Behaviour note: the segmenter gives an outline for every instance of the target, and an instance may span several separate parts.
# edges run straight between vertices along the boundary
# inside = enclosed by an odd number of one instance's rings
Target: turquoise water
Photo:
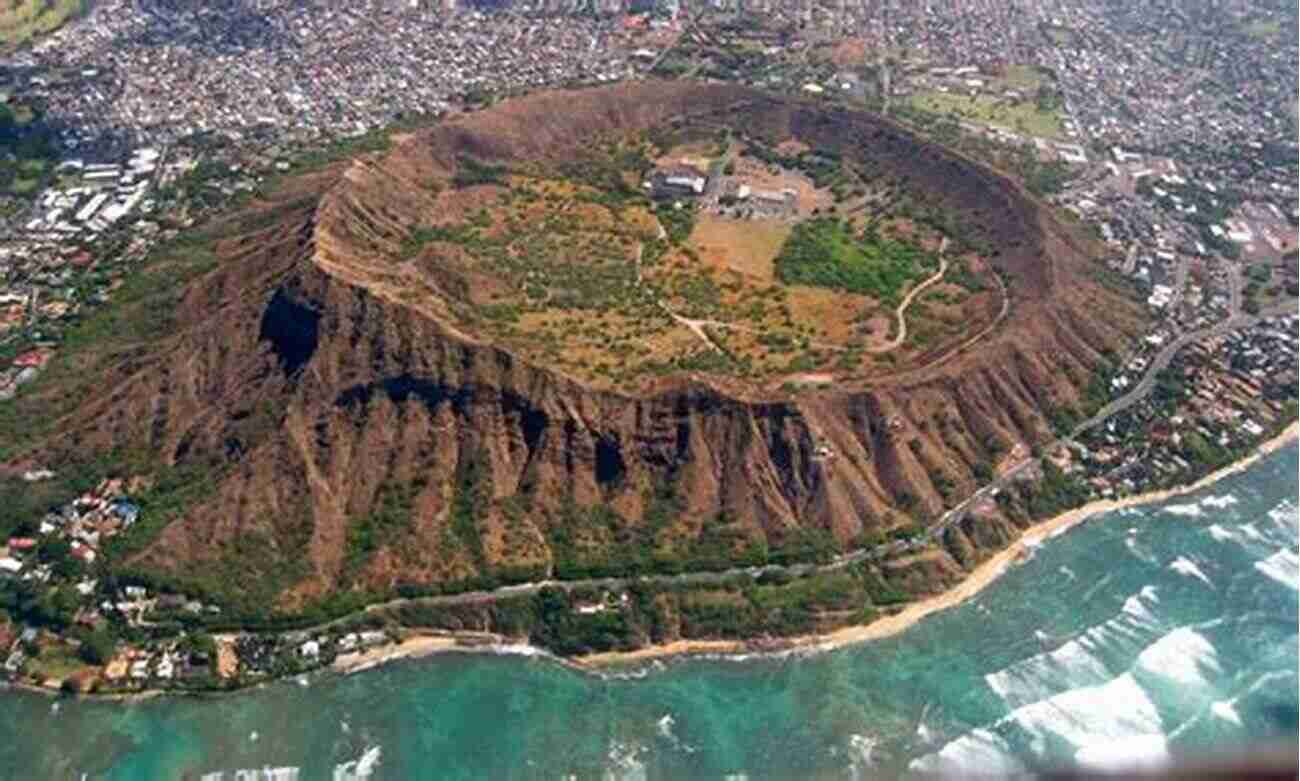
[[[1109,513],[1042,545],[976,599],[887,640],[813,656],[667,662],[606,676],[579,674],[540,656],[453,655],[406,661],[347,677],[324,675],[215,699],[165,699],[130,705],[62,700],[14,692],[1,692],[0,734],[18,739],[0,741],[0,778],[235,778],[239,769],[286,767],[280,778],[548,778],[838,778],[896,776],[912,770],[1029,768],[1130,757],[1160,757],[1297,734],[1297,492],[1298,449],[1289,447],[1203,491],[1163,504]]]

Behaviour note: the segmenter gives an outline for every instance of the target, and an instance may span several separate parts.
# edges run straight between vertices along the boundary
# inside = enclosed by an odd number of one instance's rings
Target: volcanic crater
[[[1078,406],[1088,381],[1140,331],[1139,308],[1093,280],[1093,244],[1006,177],[870,113],[720,84],[647,82],[522,97],[395,138],[390,149],[292,177],[258,200],[206,227],[202,244],[216,259],[171,299],[167,332],[138,338],[117,334],[113,349],[80,367],[80,390],[32,397],[62,411],[28,457],[50,463],[88,453],[140,451],[173,468],[204,472],[205,484],[129,551],[128,567],[185,581],[231,572],[226,590],[290,610],[339,592],[557,575],[576,562],[591,571],[682,569],[701,546],[734,561],[819,536],[842,547],[936,517],[980,485],[978,474],[1014,451],[1049,439],[1052,415]],[[741,214],[736,201],[712,215],[645,197],[646,161],[685,158],[700,151],[745,176],[776,172],[797,155],[834,170],[806,189],[819,212],[765,220]],[[770,257],[805,223],[856,236],[865,217],[918,264],[897,288],[872,292],[780,283]],[[1015,528],[997,516],[957,531],[959,548],[978,551],[1009,539]],[[942,262],[948,270],[906,308],[907,338],[888,350],[902,296],[935,274]]]

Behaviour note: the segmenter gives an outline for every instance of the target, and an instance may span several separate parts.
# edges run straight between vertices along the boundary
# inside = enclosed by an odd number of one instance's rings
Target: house
[[[12,550],[30,550],[36,547],[37,543],[35,539],[23,537],[16,537],[8,539],[8,547]]]
[[[47,351],[39,350],[31,350],[16,357],[13,362],[14,366],[26,368],[41,368],[47,363],[50,357],[51,353]]]
[[[163,679],[170,679],[174,677],[175,670],[175,666],[170,657],[164,655],[158,663],[155,672],[156,677]]]
[[[697,196],[703,194],[707,181],[707,176],[703,172],[691,166],[682,165],[657,169],[652,175],[650,180],[651,190],[655,197]]]
[[[314,640],[308,640],[300,645],[298,649],[300,656],[310,659],[314,659],[318,658],[320,650],[320,646],[318,642]]]
[[[0,558],[0,571],[6,572],[12,574],[20,572],[23,566],[22,562],[11,557]]]
[[[365,646],[382,644],[387,642],[388,638],[387,634],[381,631],[372,631],[361,632],[360,637],[360,643]]]
[[[163,594],[158,597],[156,604],[158,610],[177,610],[185,607],[187,601],[184,596],[177,594]]]

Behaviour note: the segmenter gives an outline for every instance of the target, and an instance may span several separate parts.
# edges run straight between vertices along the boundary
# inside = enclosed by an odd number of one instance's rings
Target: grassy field
[[[28,668],[31,673],[43,679],[65,679],[71,675],[87,668],[86,663],[82,661],[68,648],[61,646],[48,646],[43,648],[40,656],[29,660]]]
[[[773,261],[791,231],[790,224],[774,220],[733,220],[704,215],[699,218],[689,239],[704,260],[719,269],[729,269],[766,282],[773,279]]]
[[[0,48],[12,48],[20,46],[41,35],[51,32],[84,9],[84,0],[0,0]]]
[[[1253,38],[1262,39],[1277,37],[1282,32],[1282,25],[1281,21],[1275,19],[1269,20],[1259,19],[1242,25],[1241,32]]]
[[[1023,91],[1031,91],[1036,89],[1046,81],[1045,77],[1035,66],[1022,64],[1008,66],[1004,75],[995,82],[1009,89],[1017,89]]]
[[[1062,127],[1059,111],[1041,112],[1031,98],[1015,104],[1006,100],[984,95],[968,96],[931,91],[913,95],[910,100],[912,107],[925,111],[946,116],[951,115],[957,119],[1001,127],[1028,135],[1050,138],[1062,138]]]
[[[1073,33],[1069,29],[1056,26],[1051,26],[1047,28],[1047,35],[1058,45],[1065,45],[1071,42],[1073,38]]]

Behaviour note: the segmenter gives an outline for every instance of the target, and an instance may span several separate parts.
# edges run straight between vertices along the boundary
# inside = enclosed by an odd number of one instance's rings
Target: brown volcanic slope
[[[988,445],[1043,441],[1051,409],[1073,405],[1104,352],[1121,349],[1139,321],[1136,309],[1086,279],[1084,248],[1009,180],[924,143],[883,119],[718,85],[648,83],[525,98],[406,137],[390,151],[292,181],[274,199],[230,220],[238,235],[219,242],[220,265],[185,289],[171,335],[146,353],[118,361],[90,402],[58,422],[50,453],[142,446],[168,463],[209,465],[218,478],[213,489],[134,556],[134,565],[179,576],[236,571],[238,587],[274,596],[283,608],[344,588],[444,581],[553,562],[553,527],[561,524],[598,559],[642,538],[663,558],[684,557],[704,530],[737,551],[753,543],[781,544],[796,527],[830,529],[841,542],[902,523],[943,511],[942,488],[959,497],[974,487],[973,465],[993,460]],[[445,182],[462,154],[499,162],[557,161],[576,154],[597,135],[644,129],[684,114],[714,117],[777,140],[794,135],[814,147],[838,149],[874,173],[898,175],[985,231],[1014,294],[1008,324],[972,350],[938,366],[883,378],[866,389],[807,391],[794,398],[753,389],[729,393],[703,375],[675,378],[653,397],[637,398],[591,389],[449,326],[446,309],[465,281],[422,272],[393,256],[412,229],[454,209],[431,183]],[[684,511],[665,515],[649,497],[672,485]],[[597,519],[579,509],[596,505],[613,510]]]

